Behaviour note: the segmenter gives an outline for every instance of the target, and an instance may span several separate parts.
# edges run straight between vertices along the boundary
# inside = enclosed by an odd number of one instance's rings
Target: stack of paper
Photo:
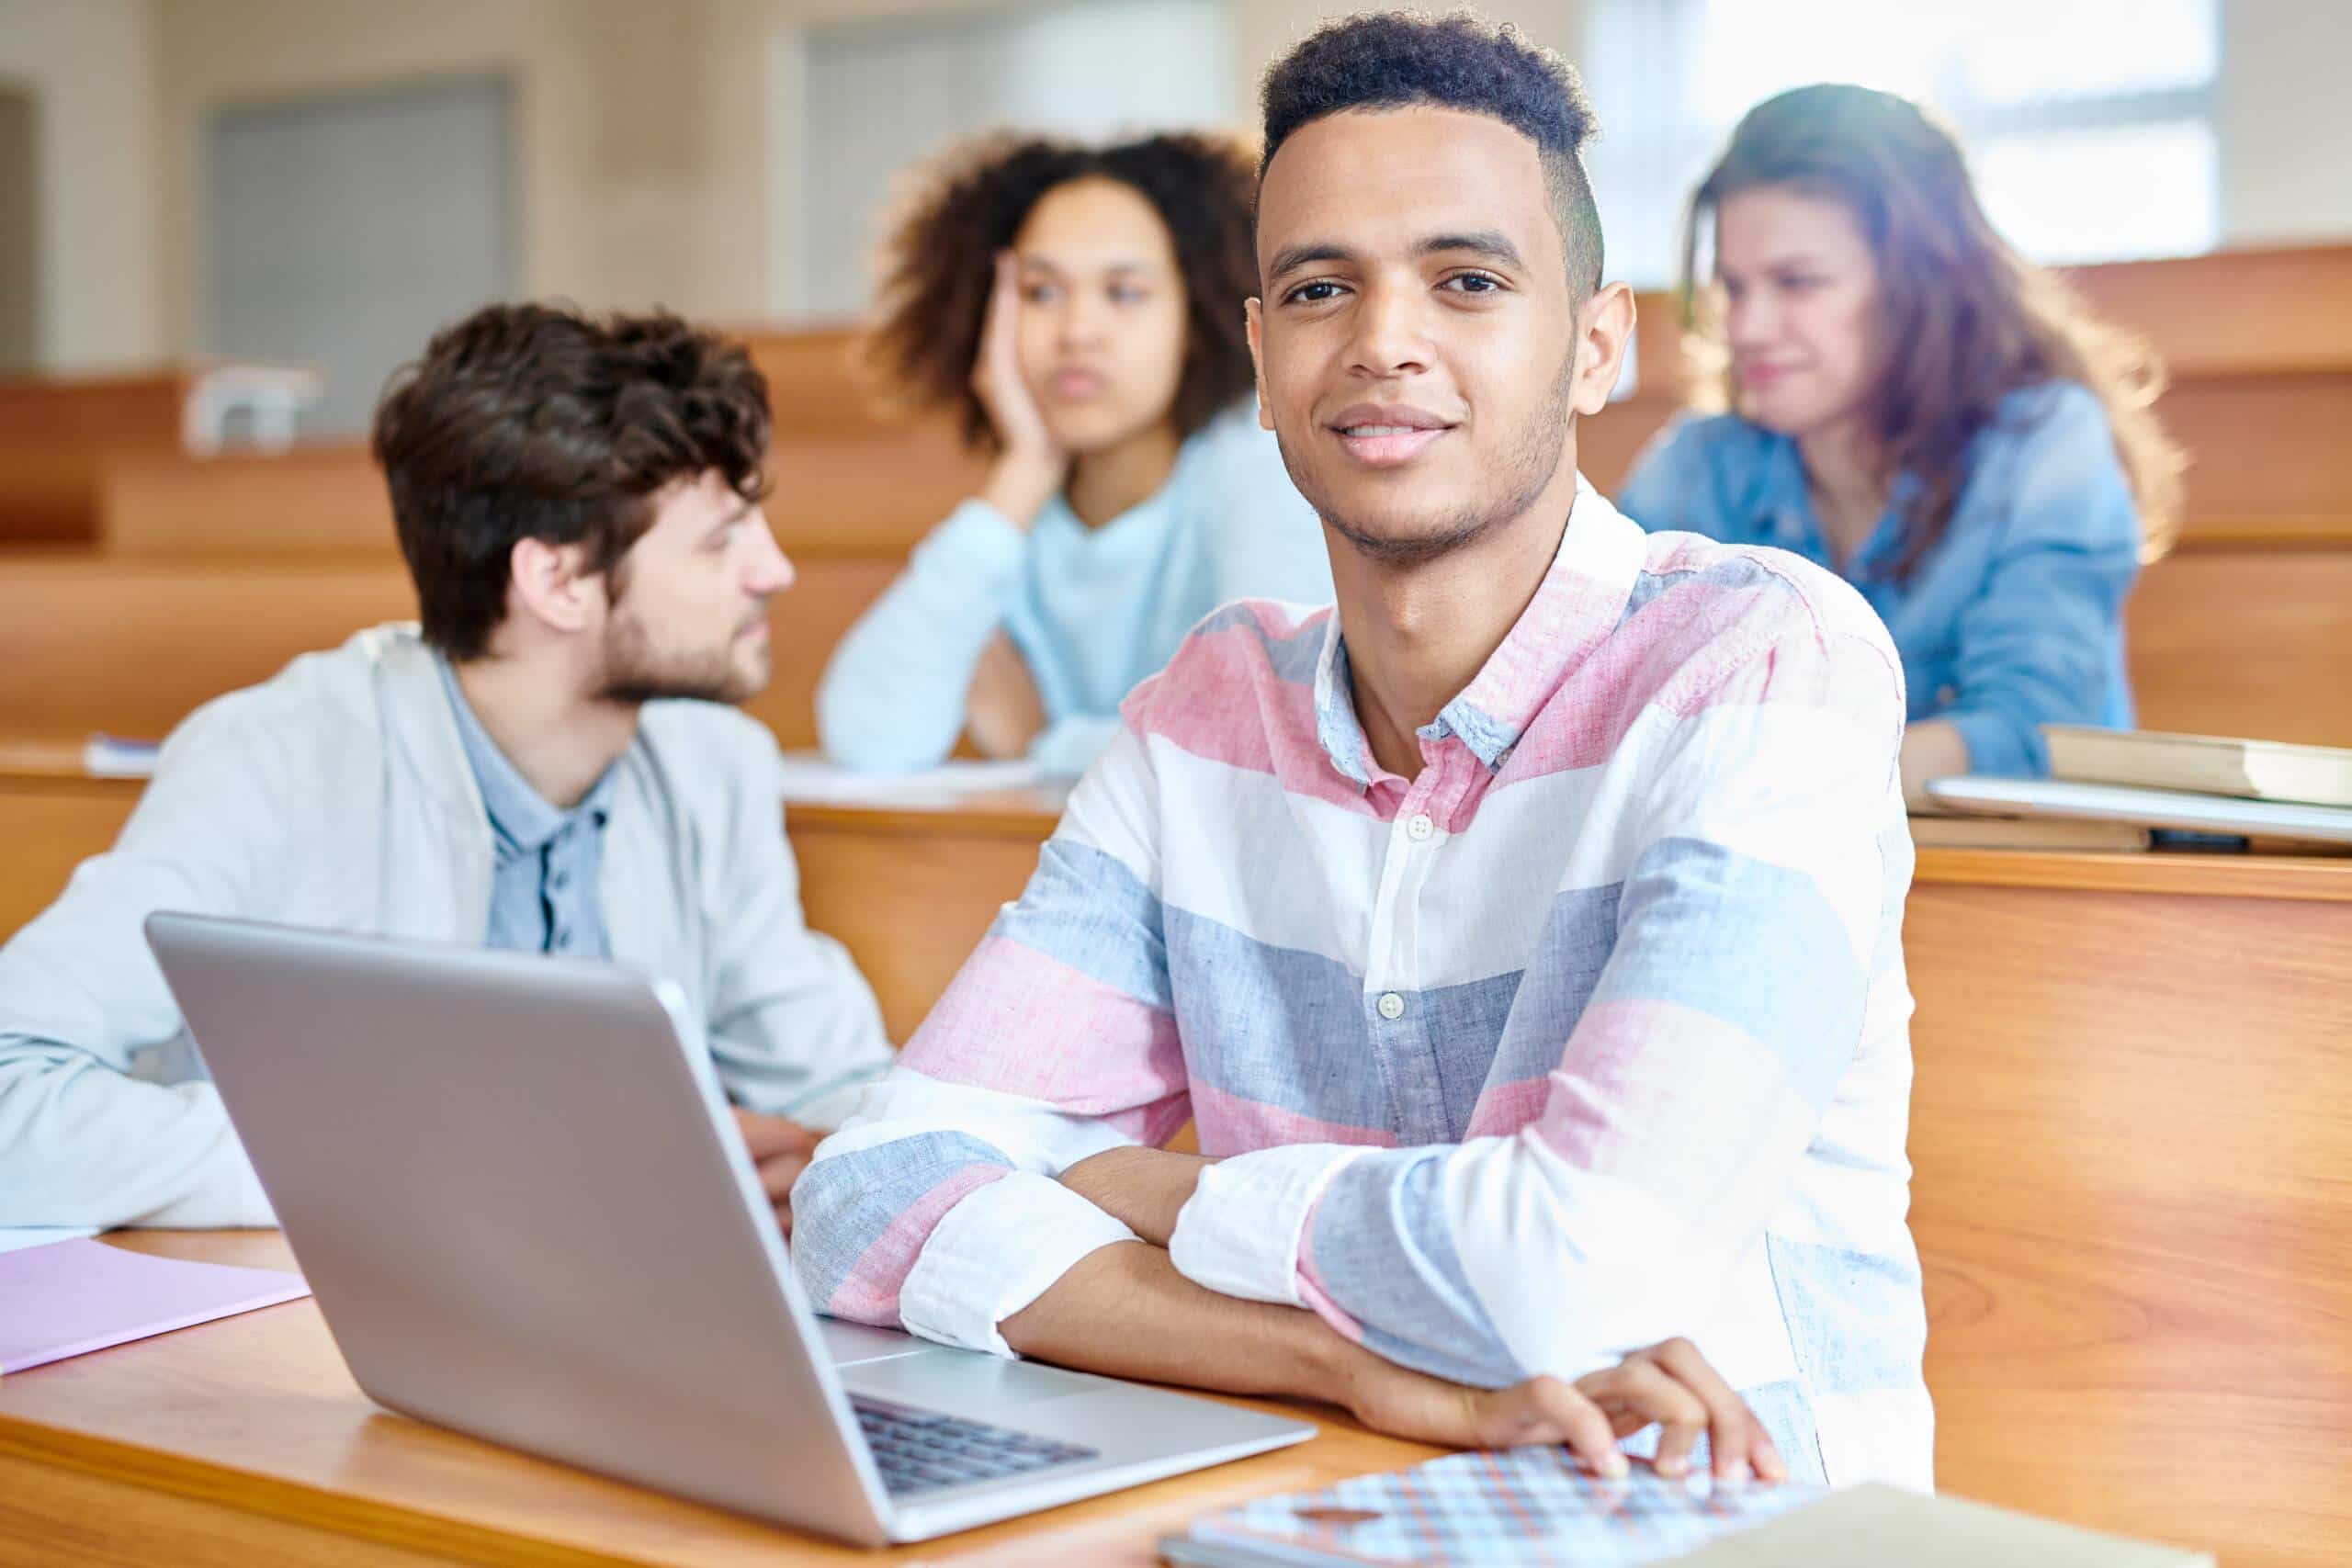
[[[898,773],[862,773],[840,767],[813,752],[786,752],[782,770],[783,797],[787,803],[906,806],[943,806],[992,791],[1035,788],[1046,783],[1048,775],[1035,762],[1021,760],[997,761],[953,761],[933,768]]]

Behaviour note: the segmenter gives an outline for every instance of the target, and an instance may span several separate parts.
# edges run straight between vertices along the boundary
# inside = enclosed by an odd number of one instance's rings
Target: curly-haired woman
[[[1245,595],[1320,603],[1330,596],[1328,559],[1317,517],[1290,483],[1272,439],[1238,403],[1252,389],[1243,302],[1257,291],[1250,229],[1255,169],[1244,148],[1203,135],[1167,135],[1101,149],[1035,140],[995,140],[955,150],[933,173],[890,240],[879,320],[865,344],[870,366],[911,405],[956,411],[967,442],[992,458],[985,483],[920,545],[907,570],[842,641],[819,690],[819,722],[826,750],[846,765],[874,769],[924,767],[945,757],[964,731],[987,756],[1033,758],[1055,773],[1080,773],[1116,729],[1118,705],[1134,684],[1161,666],[1195,622],[1222,602]]]
[[[1887,622],[1904,663],[1911,723],[1901,758],[1907,790],[1940,774],[2045,773],[2041,723],[2131,725],[2132,707],[2124,667],[2121,607],[2142,561],[2166,542],[2177,512],[2180,460],[2149,410],[2158,375],[2143,344],[2089,318],[2052,276],[2019,259],[1987,222],[1956,141],[1906,99],[1857,86],[1825,85],[1787,92],[1751,109],[1691,201],[1684,283],[1690,297],[1698,227],[1711,218],[1720,313],[1711,347],[1727,373],[1707,399],[1731,412],[1680,422],[1646,453],[1619,502],[1642,525],[1792,549],[1840,572]]]

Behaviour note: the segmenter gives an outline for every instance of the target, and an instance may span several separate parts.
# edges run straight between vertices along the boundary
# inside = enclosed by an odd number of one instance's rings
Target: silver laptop
[[[332,935],[168,913],[149,919],[146,933],[343,1356],[368,1395],[393,1410],[599,1472],[865,1545],[921,1540],[1302,1441],[1313,1427],[1156,1389],[937,1346],[899,1333],[817,1318],[797,1289],[778,1229],[680,993],[604,964]]]

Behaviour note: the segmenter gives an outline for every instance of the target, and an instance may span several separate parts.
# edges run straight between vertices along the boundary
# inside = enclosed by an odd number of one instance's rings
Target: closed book
[[[1925,1496],[1882,1485],[1861,1485],[1673,1560],[1676,1568],[1967,1568],[2030,1563],[2037,1568],[2213,1568],[2215,1558],[2209,1552],[2106,1534],[1948,1496]]]
[[[2064,781],[2138,786],[2292,803],[2352,807],[2352,750],[2254,739],[2044,725],[2052,778]]]

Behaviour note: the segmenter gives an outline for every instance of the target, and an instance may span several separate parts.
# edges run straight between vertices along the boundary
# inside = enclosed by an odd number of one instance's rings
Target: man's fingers
[[[1563,1442],[1595,1474],[1611,1479],[1625,1476],[1628,1466],[1609,1417],[1587,1396],[1556,1379],[1542,1375],[1519,1385],[1510,1393],[1523,1404],[1521,1432],[1511,1439],[1521,1443],[1550,1439]]]
[[[1671,1338],[1639,1354],[1657,1363],[1706,1404],[1713,1473],[1720,1478],[1736,1478],[1751,1471],[1769,1481],[1783,1474],[1777,1451],[1741,1398],[1686,1338]],[[1769,1473],[1767,1461],[1781,1474]]]
[[[756,1164],[776,1156],[790,1154],[806,1155],[812,1152],[824,1134],[783,1117],[738,1109],[733,1112],[747,1150]]]
[[[1661,1428],[1653,1465],[1660,1474],[1672,1477],[1688,1473],[1690,1457],[1701,1434],[1709,1429],[1711,1412],[1701,1397],[1655,1363],[1637,1355],[1614,1367],[1579,1380],[1577,1386],[1614,1418],[1614,1431],[1621,1438],[1656,1422]]]
[[[758,1171],[764,1191],[772,1203],[782,1204],[788,1197],[794,1183],[809,1164],[808,1156],[799,1154],[786,1154],[758,1162]]]

